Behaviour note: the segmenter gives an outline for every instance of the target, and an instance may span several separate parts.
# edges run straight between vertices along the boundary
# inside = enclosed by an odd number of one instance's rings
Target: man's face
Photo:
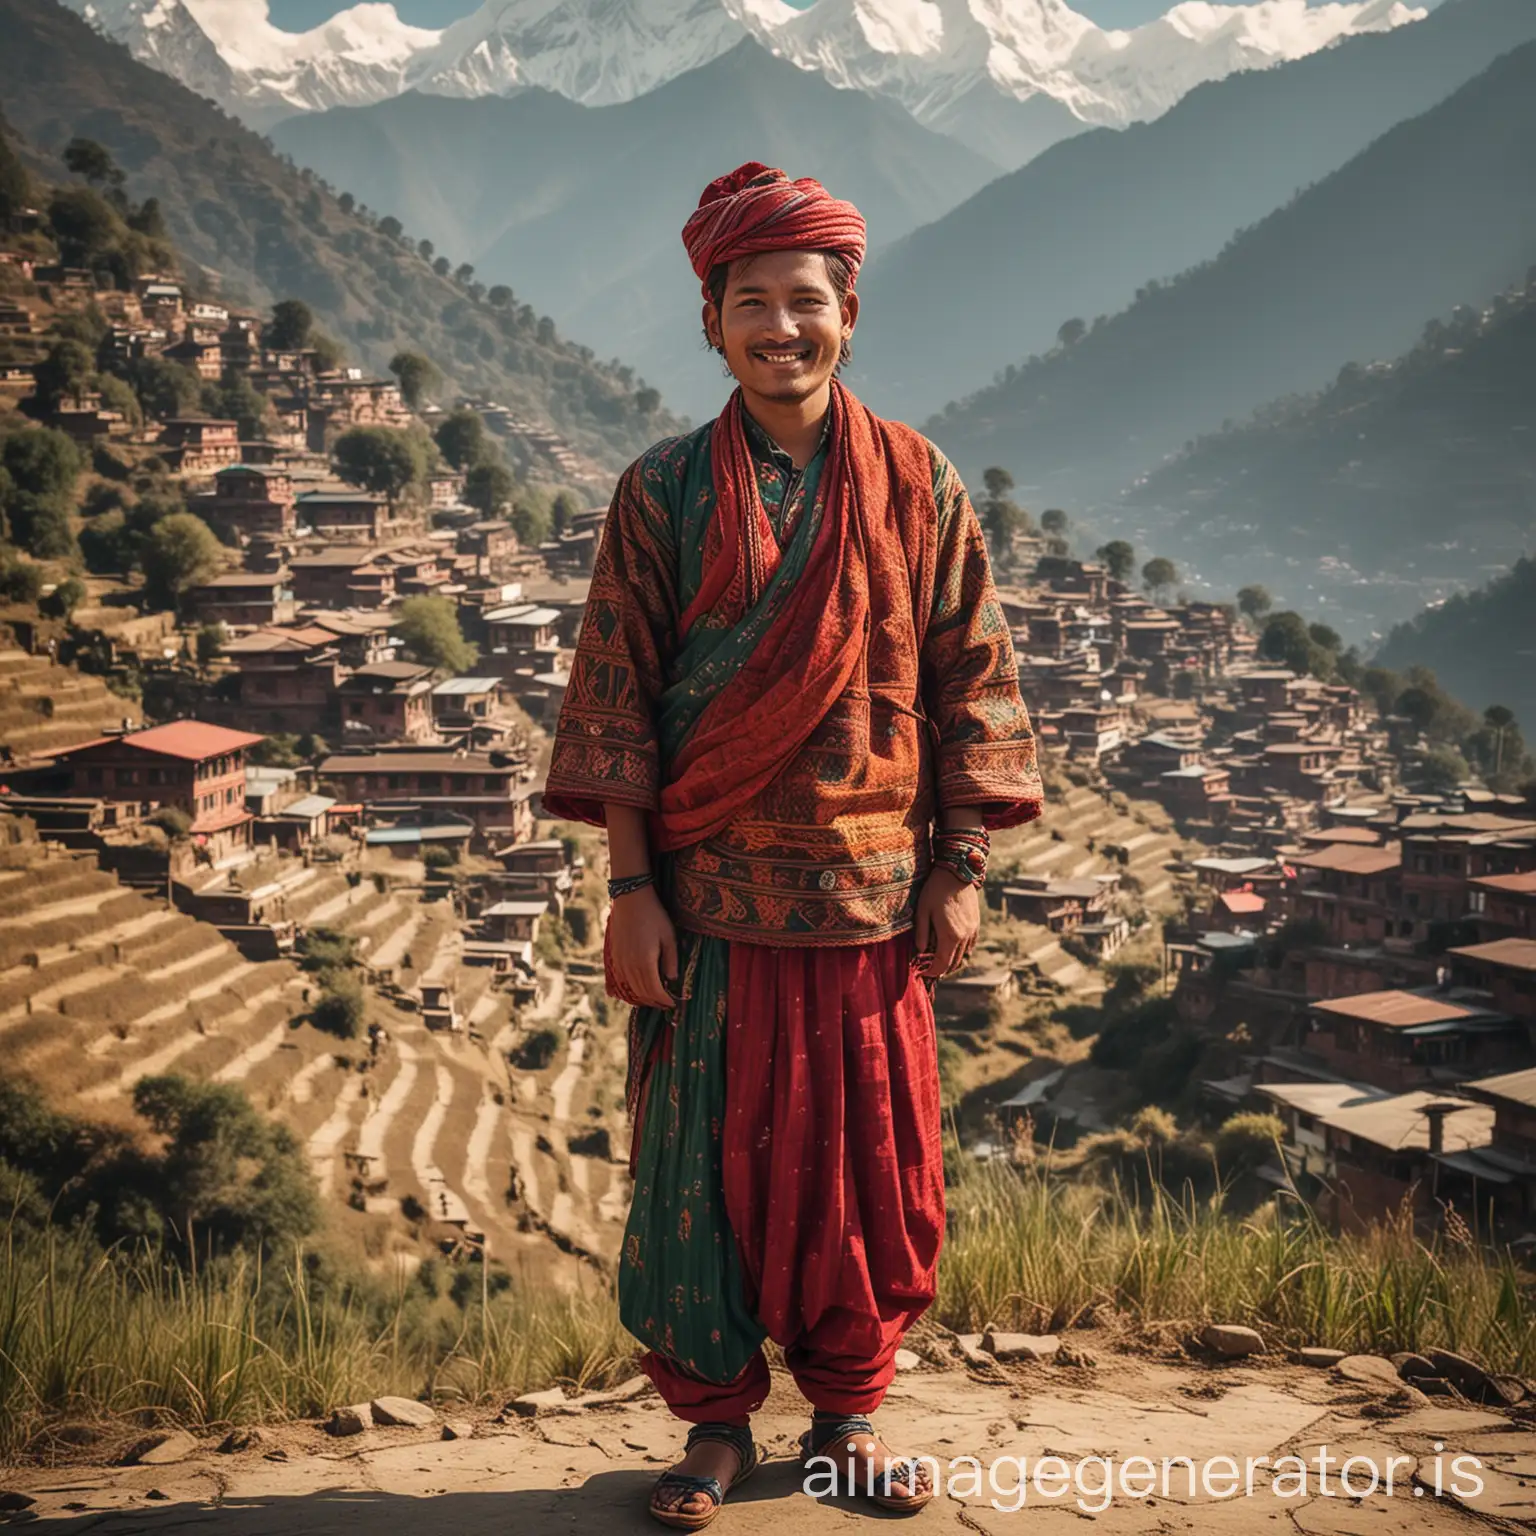
[[[778,251],[732,262],[721,306],[705,303],[704,326],[712,343],[723,348],[728,368],[747,392],[761,398],[788,403],[809,398],[827,385],[837,366],[843,341],[852,334],[858,311],[858,297],[850,292],[840,303],[830,280],[825,257],[817,251]]]

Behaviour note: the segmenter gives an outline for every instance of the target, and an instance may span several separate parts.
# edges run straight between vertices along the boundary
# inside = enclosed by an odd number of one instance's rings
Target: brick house
[[[465,732],[492,719],[502,704],[504,683],[500,678],[467,676],[449,679],[436,685],[431,696],[434,719],[437,729],[445,734]]]
[[[1488,940],[1504,937],[1536,939],[1536,870],[1519,874],[1487,876],[1472,879],[1468,908],[1475,916],[1481,937]]]
[[[298,520],[318,536],[329,539],[348,539],[376,543],[385,537],[390,527],[390,513],[387,499],[380,495],[359,491],[315,490],[298,496],[294,505]]]
[[[1510,937],[1449,950],[1456,974],[1490,996],[1493,1006],[1511,1015],[1536,1036],[1536,939]]]
[[[216,382],[223,376],[225,362],[221,343],[216,339],[201,339],[190,326],[182,339],[166,347],[162,355],[168,359],[190,369],[205,381]]]
[[[291,473],[277,467],[237,463],[219,470],[215,475],[215,491],[210,495],[193,498],[189,506],[232,543],[260,535],[290,537],[296,532],[295,497]]]
[[[291,563],[292,587],[299,606],[338,609],[353,607],[375,609],[389,606],[395,596],[394,570],[376,563],[373,550],[364,548],[337,548],[320,553],[296,557]]]
[[[1484,1182],[1492,1184],[1496,1216],[1512,1229],[1528,1233],[1536,1230],[1536,1067],[1464,1084],[1462,1091],[1468,1096],[1493,1107],[1494,1120],[1490,1144],[1479,1153]]]
[[[453,813],[472,820],[480,840],[497,846],[529,840],[533,826],[531,793],[523,780],[523,764],[503,753],[467,751],[450,747],[417,747],[346,751],[326,758],[319,769],[321,781],[336,785],[342,799],[363,803],[371,814],[398,814],[409,809],[427,813]]]
[[[137,808],[137,815],[144,817],[160,806],[175,806],[190,816],[192,836],[201,844],[216,841],[226,850],[249,845],[251,817],[245,806],[245,759],[247,750],[261,741],[262,736],[196,721],[183,721],[89,741],[55,754],[55,772],[61,774],[71,797],[109,800]]]
[[[1359,846],[1349,843],[1337,843],[1293,857],[1292,864],[1297,873],[1285,896],[1292,919],[1317,921],[1327,930],[1329,942],[1338,945],[1378,944],[1412,926],[1398,917],[1402,849],[1396,844],[1386,847]]]
[[[240,718],[269,730],[300,734],[319,731],[329,722],[334,694],[344,674],[335,637],[316,625],[261,631],[227,642],[223,654],[235,666],[236,690],[233,702]]]
[[[1420,1217],[1432,1219],[1439,1215],[1439,1201],[1448,1196],[1447,1164],[1457,1157],[1478,1156],[1491,1144],[1496,1111],[1459,1094],[1419,1090],[1319,1111],[1316,1116],[1325,1140],[1326,1209],[1341,1229],[1358,1230],[1385,1218],[1407,1201]]]
[[[1428,987],[1409,990],[1393,990],[1320,1000],[1312,1003],[1310,1031],[1302,1041],[1302,1049],[1336,1075],[1396,1092],[1460,1082],[1469,1077],[1505,1070],[1523,1063],[1527,1047],[1525,1030],[1508,1015],[1473,1001],[1465,992],[1452,993]]]
[[[294,594],[288,586],[286,574],[281,572],[265,573],[237,572],[220,575],[192,589],[189,594],[190,607],[200,623],[222,623],[234,629],[252,629],[291,622],[295,615]]]
[[[1007,917],[1044,926],[1054,933],[1066,933],[1100,917],[1106,912],[1118,884],[1118,876],[1073,878],[1023,877],[1001,889],[1000,894],[1003,909]]]
[[[222,468],[239,462],[241,456],[238,422],[202,417],[168,419],[163,425],[161,440],[166,457],[181,474],[211,474]]]
[[[532,659],[537,652],[557,649],[559,610],[532,603],[523,603],[489,611],[483,616],[488,650],[499,658],[513,662]]]
[[[365,734],[367,739],[386,741],[426,742],[435,738],[432,705],[432,667],[406,661],[384,661],[361,667],[343,679],[335,691],[334,718],[343,734]]]

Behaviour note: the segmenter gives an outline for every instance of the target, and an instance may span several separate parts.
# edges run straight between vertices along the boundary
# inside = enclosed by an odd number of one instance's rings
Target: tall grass
[[[493,1295],[487,1287],[461,1307],[400,1276],[396,1284],[316,1277],[300,1251],[278,1267],[239,1255],[204,1265],[180,1263],[155,1249],[104,1251],[85,1233],[25,1228],[12,1222],[0,1241],[0,1462],[14,1455],[53,1422],[139,1413],[201,1427],[318,1416],[335,1405],[388,1393],[480,1402],[561,1381],[582,1387],[608,1382],[633,1366],[636,1348],[619,1323],[614,1297],[601,1281],[576,1294],[520,1284]]]
[[[637,1348],[620,1324],[612,1288],[599,1280],[574,1294],[516,1281],[498,1293],[481,1270],[457,1302],[402,1274],[392,1282],[326,1273],[299,1251],[275,1266],[237,1255],[209,1264],[183,1264],[154,1249],[104,1251],[86,1234],[12,1224],[0,1240],[0,1458],[9,1459],[59,1420],[137,1413],[204,1427],[321,1415],[335,1405],[387,1393],[478,1403],[562,1381],[581,1387],[605,1384],[634,1370]],[[1227,1212],[1222,1197],[1177,1196],[1155,1185],[1137,1195],[1062,1179],[1047,1163],[1024,1169],[960,1158],[948,1193],[949,1223],[934,1319],[961,1332],[991,1324],[1037,1331],[1110,1316],[1131,1326],[1236,1321],[1257,1326],[1274,1345],[1311,1343],[1378,1353],[1440,1345],[1472,1355],[1497,1370],[1536,1373],[1536,1316],[1531,1273],[1463,1228],[1426,1239],[1405,1213],[1360,1235],[1332,1235],[1303,1202],[1286,1195],[1244,1219]]]
[[[1225,1211],[1223,1197],[1180,1196],[1154,1183],[1136,1196],[1053,1177],[1048,1164],[1018,1171],[1001,1162],[970,1164],[948,1195],[949,1233],[941,1264],[935,1318],[960,1332],[991,1323],[1030,1331],[1063,1327],[1097,1314],[1118,1316],[1133,1325],[1222,1321],[1253,1325],[1277,1345],[1313,1344],[1375,1354],[1440,1346],[1473,1355],[1499,1370],[1528,1373],[1536,1367],[1536,1278],[1505,1250],[1486,1246],[1464,1227],[1424,1236],[1405,1209],[1360,1235],[1331,1233],[1307,1204],[1288,1192],[1241,1220]]]

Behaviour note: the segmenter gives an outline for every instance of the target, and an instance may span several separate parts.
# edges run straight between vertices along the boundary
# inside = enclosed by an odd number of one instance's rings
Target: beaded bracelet
[[[650,871],[639,874],[608,880],[608,893],[610,900],[632,893],[653,884],[654,876]]]
[[[991,838],[984,828],[941,828],[935,830],[932,840],[932,854],[934,864],[945,868],[966,884],[979,887],[985,882]]]

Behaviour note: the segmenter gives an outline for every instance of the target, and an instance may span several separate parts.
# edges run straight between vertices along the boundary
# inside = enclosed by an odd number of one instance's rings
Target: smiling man
[[[814,1413],[801,1450],[807,1462],[826,1454],[878,1503],[909,1512],[933,1496],[928,1469],[885,1444],[867,1417],[885,1397],[901,1337],[932,1302],[945,1214],[932,981],[964,965],[977,936],[989,830],[1028,821],[1042,809],[1035,745],[977,519],[954,469],[920,433],[874,416],[837,380],[859,315],[854,283],[866,248],[863,217],[816,183],[750,162],[707,187],[682,236],[704,294],[703,328],[738,384],[717,420],[648,450],[621,478],[608,516],[544,793],[545,812],[607,827],[611,880],[605,959],[609,992],[631,1004],[629,1097],[634,1191],[618,1278],[622,1320],[647,1349],[642,1365],[675,1414],[692,1424],[684,1460],[656,1483],[649,1509],[666,1524],[697,1530],[759,1459],[748,1421],[770,1390],[762,1340],[771,1336]]]

